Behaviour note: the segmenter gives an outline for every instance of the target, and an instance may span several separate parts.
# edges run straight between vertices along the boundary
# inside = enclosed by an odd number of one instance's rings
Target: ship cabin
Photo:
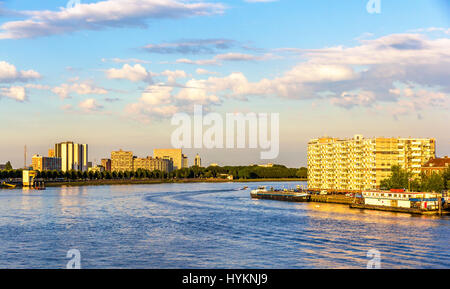
[[[414,208],[426,210],[436,210],[440,207],[438,202],[443,195],[437,193],[423,192],[408,192],[404,190],[393,190],[388,191],[381,191],[377,190],[369,191],[363,191],[362,196],[364,199],[364,204],[369,205],[390,207],[409,208]]]

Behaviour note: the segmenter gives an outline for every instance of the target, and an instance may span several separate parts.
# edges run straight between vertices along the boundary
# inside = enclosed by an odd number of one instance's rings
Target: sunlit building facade
[[[352,139],[342,139],[326,137],[311,140],[308,144],[308,189],[317,191],[324,190],[335,192],[352,192],[379,188],[382,180],[390,177],[392,165],[397,165],[411,173],[414,179],[419,177],[422,165],[435,156],[435,139],[429,138],[365,138],[361,135],[356,135]]]
[[[111,152],[111,171],[116,172],[134,171],[133,170],[133,152],[129,151],[128,151],[118,150],[120,151],[115,151]]]
[[[88,171],[88,144],[77,144],[73,142],[63,142],[61,143],[55,144],[54,152],[48,152],[54,154],[55,157],[61,159],[61,170],[64,172],[72,170],[79,171]]]
[[[175,170],[184,168],[188,168],[188,158],[183,154],[181,149],[155,149],[154,152],[154,157],[157,158],[171,160],[173,163],[173,169]]]
[[[32,166],[33,170],[38,171],[61,171],[61,158],[50,157],[46,157],[39,155],[33,155],[32,160]]]
[[[156,158],[148,157],[146,158],[134,158],[133,163],[134,171],[136,171],[139,169],[153,171],[157,170],[168,173],[173,171],[173,163],[171,160]]]
[[[199,155],[197,154],[195,157],[194,162],[194,166],[201,167],[202,167],[201,159]]]
[[[101,164],[105,169],[105,171],[110,172],[111,172],[112,169],[111,164],[112,166],[111,161],[111,159],[103,159],[101,160]]]

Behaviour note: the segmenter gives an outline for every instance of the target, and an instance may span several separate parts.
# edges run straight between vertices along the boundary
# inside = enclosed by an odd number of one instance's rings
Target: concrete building
[[[133,153],[130,151],[123,151],[121,148],[119,151],[115,151],[111,152],[111,171],[119,172],[132,171],[134,170],[133,165]]]
[[[6,164],[0,164],[0,170],[6,170]]]
[[[154,157],[157,158],[163,159],[172,160],[173,164],[173,169],[175,170],[184,168],[188,168],[188,158],[183,154],[181,149],[155,149],[154,152]]]
[[[434,158],[430,160],[422,166],[421,170],[424,174],[429,175],[434,174],[432,173],[437,173],[441,174],[442,173],[449,168],[450,168],[450,157],[446,156],[442,158]]]
[[[200,156],[197,154],[194,160],[194,166],[201,167],[202,167],[201,160]]]
[[[61,158],[51,157],[45,157],[37,154],[32,156],[32,166],[33,170],[38,171],[52,171],[56,170],[57,171],[61,171],[61,167],[62,163]]]
[[[435,139],[403,138],[365,138],[361,135],[356,135],[352,139],[342,139],[326,137],[311,140],[308,145],[308,189],[318,191],[323,190],[339,192],[358,192],[363,190],[378,189],[382,180],[390,176],[392,166],[397,165],[412,173],[414,178],[419,177],[422,165],[435,156]]]
[[[91,167],[88,168],[88,172],[100,172],[98,173],[103,172],[105,171],[105,168],[102,166],[98,165],[99,166]]]
[[[24,169],[22,172],[22,177],[23,187],[34,187],[35,180],[37,176],[37,171],[30,170]]]
[[[71,142],[63,142],[61,143],[55,144],[55,148],[54,153],[55,157],[61,158],[61,170],[65,172],[67,171],[74,170],[87,171],[88,167],[88,144],[78,144]]]
[[[156,158],[149,157],[145,158],[134,158],[133,163],[134,171],[136,171],[139,169],[152,171],[157,170],[162,171],[168,173],[173,171],[173,164],[172,160]]]
[[[49,149],[48,152],[48,157],[56,157],[55,152],[55,150],[53,149]]]
[[[110,172],[111,172],[112,168],[111,167],[111,159],[103,159],[101,160],[101,164],[105,169],[105,171]]]

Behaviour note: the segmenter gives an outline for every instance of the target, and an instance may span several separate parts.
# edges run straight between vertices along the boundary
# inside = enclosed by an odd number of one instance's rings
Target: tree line
[[[170,179],[219,178],[226,178],[231,175],[235,179],[254,179],[271,178],[275,179],[284,178],[298,178],[307,179],[307,169],[303,167],[299,169],[286,167],[281,165],[275,165],[272,167],[260,167],[256,166],[225,166],[227,167],[211,166],[206,168],[193,166],[193,167],[180,169],[169,173],[157,170],[153,171],[139,169],[136,171],[114,172],[104,171],[103,172],[97,171],[84,172],[80,171],[39,171],[36,178],[47,180],[87,180],[110,179]],[[0,179],[17,178],[22,178],[22,170],[2,170],[0,173]]]
[[[412,174],[403,169],[399,166],[393,166],[391,169],[392,173],[390,177],[386,179],[381,181],[380,185],[381,189],[389,190],[392,189],[409,189],[413,192],[439,192],[450,189],[450,168],[448,168],[442,173],[438,173],[434,172],[428,175],[423,173],[421,173],[419,178],[412,179]]]

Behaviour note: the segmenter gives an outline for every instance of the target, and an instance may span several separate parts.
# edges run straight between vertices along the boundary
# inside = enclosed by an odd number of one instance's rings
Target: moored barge
[[[282,190],[278,191],[273,189],[269,190],[265,187],[260,187],[257,189],[251,191],[251,197],[255,199],[265,199],[282,201],[293,202],[310,202],[310,195],[307,193],[302,191],[286,190]]]
[[[427,215],[441,215],[450,213],[446,209],[448,206],[448,199],[443,196],[444,195],[439,193],[419,192],[407,192],[404,190],[393,190],[387,191],[363,191],[361,195],[357,195],[350,207],[357,209],[363,209],[398,212]]]

